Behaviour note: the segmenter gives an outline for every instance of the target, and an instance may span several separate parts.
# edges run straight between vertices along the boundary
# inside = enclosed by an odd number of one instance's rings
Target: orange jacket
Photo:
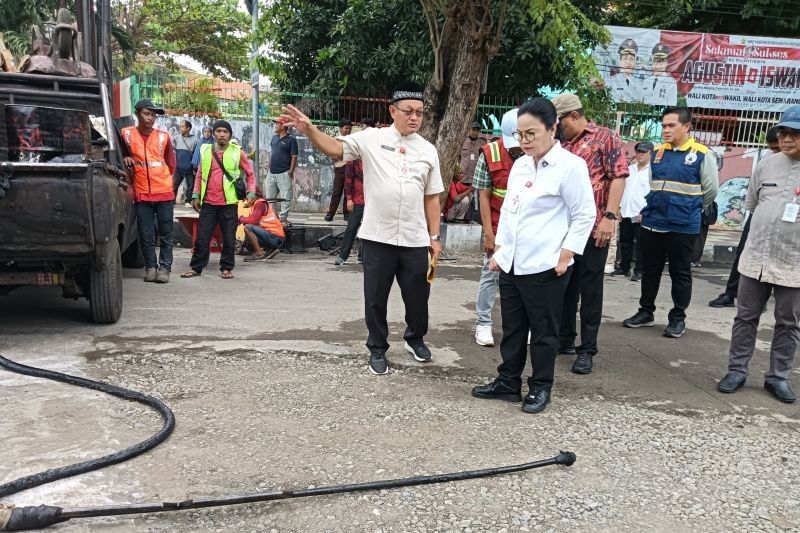
[[[135,161],[134,170],[134,191],[136,195],[154,195],[171,194],[173,190],[173,181],[172,174],[167,164],[165,151],[170,147],[169,134],[162,130],[154,129],[149,136],[146,143],[136,128],[132,126],[122,129],[122,136],[129,148],[131,155]]]
[[[275,214],[275,210],[261,197],[253,204],[249,217],[240,216],[238,221],[242,224],[256,224],[264,230],[281,238],[285,238],[285,233],[283,225]]]

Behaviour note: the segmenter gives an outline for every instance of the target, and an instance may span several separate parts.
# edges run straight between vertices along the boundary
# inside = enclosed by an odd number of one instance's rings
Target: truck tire
[[[118,241],[112,239],[107,246],[106,262],[103,266],[92,266],[89,273],[89,300],[93,322],[104,324],[116,323],[121,315],[123,299],[122,274],[122,269],[120,249]]]
[[[123,268],[141,268],[145,266],[145,262],[143,254],[137,237],[122,254],[121,258]]]

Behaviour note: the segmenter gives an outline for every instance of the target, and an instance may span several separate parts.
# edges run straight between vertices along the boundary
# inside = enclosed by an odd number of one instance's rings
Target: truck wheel
[[[123,298],[121,257],[118,240],[111,240],[107,246],[106,263],[100,267],[94,266],[90,268],[89,277],[89,300],[93,322],[104,324],[116,323],[121,315]]]
[[[145,266],[145,261],[138,239],[135,239],[123,253],[121,257],[122,261],[122,266],[125,268],[141,268]]]

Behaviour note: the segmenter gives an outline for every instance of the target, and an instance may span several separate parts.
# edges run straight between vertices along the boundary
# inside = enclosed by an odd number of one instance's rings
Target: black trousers
[[[498,368],[499,380],[516,389],[521,388],[521,376],[526,363],[528,349],[527,342],[528,331],[532,332],[529,349],[532,369],[532,374],[528,381],[529,389],[551,389],[554,379],[554,372],[556,356],[559,345],[559,323],[561,319],[564,294],[574,270],[571,266],[562,277],[556,276],[554,269],[531,275],[514,275],[512,266],[511,273],[500,272],[499,282],[503,336],[500,348],[502,362]]]
[[[195,173],[191,172],[176,171],[173,176],[173,191],[176,196],[182,182],[186,182],[185,199],[185,203],[191,203],[195,179]]]
[[[619,245],[620,253],[619,268],[627,272],[631,270],[631,264],[634,259],[635,261],[634,273],[642,273],[642,267],[641,250],[639,244],[639,240],[640,224],[635,222],[630,218],[622,218],[619,227]]]
[[[362,239],[364,281],[365,317],[369,335],[366,345],[371,353],[382,353],[389,349],[388,338],[387,309],[388,299],[393,282],[397,279],[405,306],[405,319],[407,327],[403,338],[411,345],[422,341],[428,330],[428,302],[430,291],[430,285],[427,281],[427,273],[429,257],[428,247],[402,247]]]
[[[348,224],[343,236],[343,240],[339,254],[339,257],[346,260],[349,256],[356,238],[357,232],[363,219],[364,205],[354,205],[353,211],[349,214]],[[359,248],[359,257],[362,257],[362,252]]]
[[[698,235],[672,232],[661,233],[642,228],[640,232],[640,243],[643,260],[643,278],[641,284],[640,310],[652,313],[656,310],[655,301],[658,293],[665,262],[669,259],[669,273],[672,283],[671,293],[674,306],[669,313],[669,319],[684,321],[686,316],[685,311],[688,307],[691,299],[692,287],[692,279],[691,262],[694,245]]]
[[[559,340],[561,348],[575,348],[577,352],[594,355],[598,352],[597,341],[602,316],[604,272],[609,246],[596,247],[594,237],[590,237],[587,242],[583,254],[575,256],[571,276],[564,295],[563,309],[560,324]],[[575,347],[575,342],[577,335],[577,321],[576,316],[580,300],[581,338],[581,344]]]
[[[344,191],[345,173],[346,167],[342,166],[343,167],[335,167],[334,172],[334,177],[331,200],[327,216],[331,217],[335,216],[343,196]],[[349,216],[349,211],[347,207],[347,203],[346,200],[343,204],[343,213],[345,216]]]
[[[736,252],[735,258],[731,270],[725,289],[725,294],[731,298],[736,298],[738,293],[740,274],[738,270],[738,264],[750,231],[750,225],[752,218],[752,213],[745,223]]]
[[[238,223],[238,204],[231,204],[222,206],[207,204],[202,204],[199,215],[198,229],[191,261],[190,268],[200,273],[208,265],[210,254],[210,241],[215,227],[219,225],[222,235],[222,250],[220,258],[220,271],[231,270],[235,267],[235,240]]]

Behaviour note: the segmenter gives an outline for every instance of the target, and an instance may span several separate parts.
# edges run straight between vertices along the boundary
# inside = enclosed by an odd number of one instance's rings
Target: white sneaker
[[[491,325],[476,325],[475,337],[476,343],[482,346],[487,346],[491,347],[495,344],[492,333]]]

